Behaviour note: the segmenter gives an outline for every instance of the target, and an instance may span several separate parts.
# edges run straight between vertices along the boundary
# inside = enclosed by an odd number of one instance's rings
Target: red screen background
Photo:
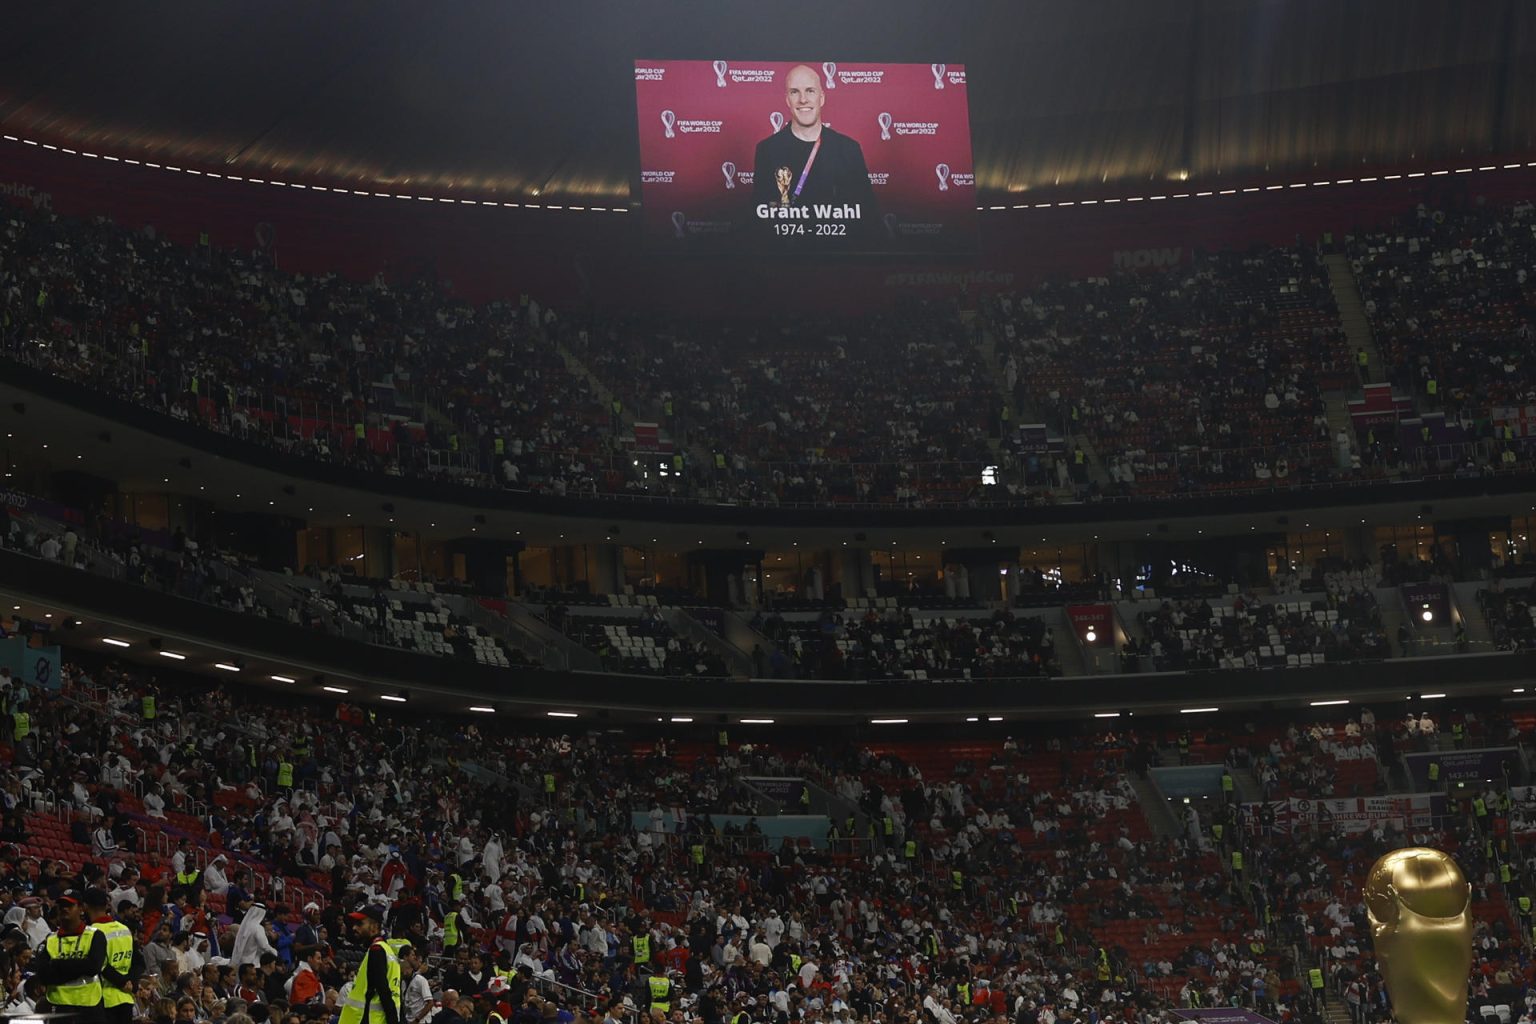
[[[754,152],[757,143],[777,130],[774,114],[787,118],[784,77],[799,61],[637,60],[634,67],[639,139],[641,216],[647,241],[660,248],[683,251],[705,244],[729,249],[734,228],[751,208]],[[823,123],[860,143],[883,220],[881,235],[891,250],[905,253],[976,251],[976,201],[965,66],[956,64],[805,62],[821,71],[825,98]]]

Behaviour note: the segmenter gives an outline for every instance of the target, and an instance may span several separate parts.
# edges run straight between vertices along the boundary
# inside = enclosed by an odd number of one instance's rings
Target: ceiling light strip
[[[627,213],[631,209],[626,206],[596,206],[525,203],[367,191],[271,179],[252,178],[161,164],[144,160],[76,150],[5,133],[1,139],[75,156],[119,162],[170,172],[300,189],[405,200],[534,209]],[[1482,173],[1536,166],[1536,161],[1392,174],[1377,177],[1345,178],[1309,182],[1276,184],[1171,195],[1175,199],[1251,193],[1371,182],[1454,174]],[[1170,195],[1160,195],[1061,201],[979,207],[978,210],[995,211],[1052,208],[1131,202],[1167,200]]]
[[[257,184],[343,194],[349,192],[354,195],[431,202],[474,204],[520,208],[562,210],[567,209],[584,212],[629,212],[628,207],[587,206],[583,205],[527,204],[411,194],[402,194],[350,189],[282,180],[246,177],[163,164],[152,161],[77,150],[31,139],[6,134],[0,136],[5,141],[20,143],[70,155],[125,163],[157,170]]]

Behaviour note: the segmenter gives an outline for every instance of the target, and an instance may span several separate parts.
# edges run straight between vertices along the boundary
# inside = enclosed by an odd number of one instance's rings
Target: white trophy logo
[[[712,65],[717,81],[717,87],[721,88],[725,88],[727,84],[725,76],[728,68],[728,62],[721,60],[715,60]]]
[[[887,112],[881,112],[877,117],[877,121],[881,130],[881,140],[890,140],[892,137],[890,131],[893,123],[893,119],[891,114]]]
[[[934,89],[942,89],[946,86],[944,78],[947,65],[939,63],[929,65],[934,79]]]
[[[687,221],[685,214],[681,211],[674,211],[670,216],[670,218],[675,237],[681,239],[685,237],[685,233]]]
[[[885,229],[889,238],[894,240],[896,237],[898,222],[897,214],[892,213],[886,213],[882,218]]]
[[[780,111],[775,111],[770,114],[769,119],[775,133],[779,132],[783,127],[785,123],[785,117]]]
[[[660,112],[660,119],[663,124],[666,138],[675,138],[675,132],[674,128],[676,120],[676,116],[673,110],[667,109]]]
[[[730,161],[724,161],[721,166],[721,171],[725,179],[727,189],[735,189],[735,185],[736,165]]]
[[[947,191],[949,188],[948,180],[952,171],[947,163],[940,163],[935,166],[935,171],[938,181],[938,187],[940,191]]]
[[[836,79],[837,65],[833,62],[824,62],[822,66],[826,89],[831,89],[836,87]]]

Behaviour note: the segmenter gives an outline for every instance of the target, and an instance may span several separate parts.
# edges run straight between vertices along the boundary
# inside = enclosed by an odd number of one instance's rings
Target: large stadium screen
[[[973,252],[976,240],[976,200],[964,65],[702,60],[636,60],[635,73],[643,231],[654,248],[681,253],[887,253],[920,255]]]

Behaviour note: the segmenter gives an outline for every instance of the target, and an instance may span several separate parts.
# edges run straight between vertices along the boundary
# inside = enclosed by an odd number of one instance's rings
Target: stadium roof
[[[1206,183],[1348,174],[1369,166],[1435,166],[1536,150],[1536,6],[1512,0],[960,0],[890,0],[802,5],[694,0],[569,0],[563,3],[381,3],[363,0],[93,4],[69,0],[9,10],[0,48],[0,125],[7,134],[93,151],[231,173],[452,194],[628,200],[634,171],[633,57],[946,61],[967,64],[978,180],[984,196],[1120,187],[1172,180]]]

